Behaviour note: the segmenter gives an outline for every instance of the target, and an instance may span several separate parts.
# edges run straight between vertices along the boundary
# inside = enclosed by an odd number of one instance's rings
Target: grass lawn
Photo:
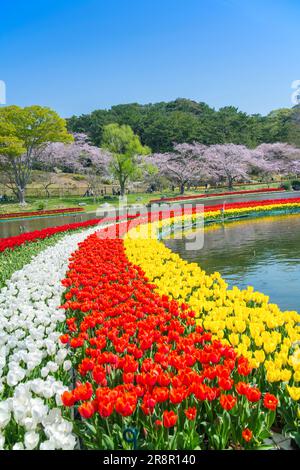
[[[61,198],[57,197],[43,198],[38,198],[28,197],[26,206],[21,206],[17,203],[0,204],[0,214],[15,212],[24,212],[35,211],[41,209],[46,210],[67,208],[70,207],[79,207],[80,202],[87,204],[83,206],[84,211],[89,212],[95,211],[103,204],[107,203],[113,206],[117,206],[119,202],[118,196],[101,197],[95,202],[93,197],[67,196]],[[164,192],[127,194],[127,201],[129,205],[136,204],[147,204],[150,200],[159,199],[162,197],[175,197],[181,194],[177,191],[166,191]],[[235,190],[259,189],[271,187],[278,187],[280,183],[276,182],[268,185],[264,185],[260,184],[256,185],[240,185],[236,186]],[[185,191],[185,196],[188,195],[203,194],[204,190],[204,189]],[[211,188],[207,193],[220,193],[228,191],[227,188]]]
[[[59,209],[73,207],[80,207],[79,203],[85,203],[83,207],[84,211],[89,212],[96,211],[99,206],[106,203],[110,204],[113,206],[117,206],[119,202],[119,198],[116,196],[111,196],[108,198],[99,197],[95,202],[93,197],[67,196],[61,198],[57,197],[43,198],[34,198],[30,197],[26,198],[27,202],[26,206],[22,206],[17,203],[0,204],[0,214],[15,212],[25,212],[36,211],[40,209],[46,210]],[[147,194],[141,193],[139,194],[134,194],[128,195],[128,204],[135,204],[137,203],[142,204],[148,203],[151,198],[157,198],[161,197],[162,193],[152,194]],[[166,193],[171,196],[173,193]]]

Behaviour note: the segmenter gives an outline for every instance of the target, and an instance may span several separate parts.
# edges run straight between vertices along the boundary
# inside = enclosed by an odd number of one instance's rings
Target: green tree
[[[261,119],[259,115],[254,115],[250,116],[240,111],[236,108],[232,106],[227,106],[219,109],[216,115],[215,142],[223,144],[227,143],[242,144],[251,147],[257,146],[260,142],[262,123]]]
[[[15,194],[21,204],[25,204],[25,192],[27,184],[30,180],[32,167],[35,162],[39,158],[39,154],[46,144],[50,142],[71,142],[74,138],[67,132],[65,120],[59,117],[57,113],[49,108],[35,105],[23,108],[16,106],[9,106],[0,109],[0,169],[5,175],[5,183]]]
[[[266,118],[266,137],[265,141],[270,143],[283,142],[289,142],[289,134],[291,127],[292,110],[288,108],[281,108],[270,112]]]
[[[114,106],[107,110],[97,110],[89,114],[70,118],[68,122],[69,129],[74,132],[80,132],[87,133],[94,145],[101,146],[104,126],[113,123],[129,125],[140,138],[142,144],[150,147],[152,151],[160,153],[172,151],[174,143],[191,143],[195,141],[208,145],[228,143],[233,143],[253,148],[262,143],[285,142],[299,144],[300,135],[299,126],[299,109],[282,109],[273,111],[267,117],[256,114],[249,115],[232,106],[225,106],[217,111],[204,103],[178,97],[175,101],[144,104],[133,103]]]
[[[119,181],[121,194],[123,197],[125,193],[125,186],[128,180],[133,181],[141,176],[143,166],[140,158],[144,155],[148,155],[150,152],[150,148],[141,144],[139,137],[135,135],[131,127],[127,125],[109,124],[104,127],[103,134],[102,146],[111,152],[112,158],[110,168],[115,178]]]

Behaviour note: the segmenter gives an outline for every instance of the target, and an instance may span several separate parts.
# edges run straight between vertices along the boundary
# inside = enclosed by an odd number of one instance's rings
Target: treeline
[[[78,117],[74,116],[68,119],[68,131],[86,133],[94,145],[101,146],[103,141],[103,130],[105,125],[112,123],[125,124],[129,125],[140,138],[143,145],[149,146],[153,152],[165,152],[173,149],[173,143],[189,143],[196,141],[206,145],[232,143],[245,145],[249,148],[253,148],[263,143],[285,142],[300,146],[300,107],[277,109],[265,116],[259,114],[249,115],[232,106],[221,107],[218,111],[204,103],[180,98],[173,101],[142,105],[136,103],[113,106],[108,110],[98,109],[89,114],[85,114]]]

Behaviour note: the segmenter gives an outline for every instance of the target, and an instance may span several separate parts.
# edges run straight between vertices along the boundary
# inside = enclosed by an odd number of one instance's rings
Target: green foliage
[[[71,135],[67,132],[65,120],[59,117],[57,113],[49,108],[35,105],[23,108],[16,106],[9,106],[0,109],[0,136],[3,138],[11,139],[13,145],[27,152],[31,149],[35,149],[47,142],[70,142],[73,140]],[[11,157],[11,150],[6,153]],[[3,149],[0,153],[4,154]],[[12,153],[12,157],[16,154]]]
[[[44,201],[40,201],[42,202],[39,202],[37,206],[37,210],[44,210],[46,207],[46,205]]]
[[[4,252],[0,253],[0,288],[2,288],[15,271],[22,269],[24,265],[28,264],[32,258],[48,247],[55,245],[66,233],[59,233],[61,234],[56,234],[46,239],[24,244],[19,247],[17,247],[13,250],[7,248]]]
[[[300,147],[300,130],[299,132],[300,126],[300,105],[296,105],[292,110],[291,113],[289,126],[288,133],[288,142]]]
[[[82,232],[86,228],[79,228],[79,229],[68,231],[63,232],[52,235],[42,240],[38,240],[24,244],[11,250],[12,249],[7,249],[0,253],[0,289],[5,285],[7,280],[10,279],[13,273],[23,268],[27,264],[36,256],[41,252],[50,246],[54,246],[57,242],[70,233]]]
[[[293,180],[291,183],[292,189],[295,190],[300,190],[300,180]]]
[[[73,175],[72,178],[73,180],[78,181],[82,181],[86,180],[86,177],[83,175]]]
[[[18,138],[12,135],[2,135],[0,134],[0,154],[3,155],[7,156],[9,158],[16,157],[20,157],[26,150],[22,141]],[[11,132],[6,127],[5,132]],[[0,132],[1,134],[1,121],[0,123]],[[2,126],[2,132],[4,132],[4,128]]]
[[[291,189],[291,184],[290,182],[286,182],[281,185],[282,189],[287,190],[285,191],[290,191]]]
[[[129,125],[140,138],[142,144],[150,147],[153,152],[163,152],[170,151],[173,147],[173,142],[179,143],[196,141],[207,145],[229,143],[242,144],[252,148],[262,143],[286,142],[300,145],[300,109],[296,107],[292,109],[281,109],[273,111],[267,116],[262,116],[258,114],[249,115],[232,106],[228,106],[221,108],[217,111],[204,103],[181,98],[174,101],[142,105],[136,103],[114,106],[109,110],[97,110],[88,115],[74,116],[68,120],[68,128],[74,132],[83,132],[88,134],[92,142],[96,145],[101,146],[103,142],[103,132],[106,125],[112,123],[124,124]]]
[[[8,106],[0,109],[0,169],[5,174],[6,184],[18,197],[20,203],[25,203],[25,190],[31,176],[31,172],[34,161],[37,159],[39,150],[48,142],[70,142],[74,139],[67,131],[65,120],[59,117],[57,113],[49,108],[35,105],[23,108],[16,106]]]
[[[128,180],[133,180],[137,178],[141,175],[141,165],[137,165],[137,156],[146,155],[150,153],[150,148],[141,144],[139,137],[135,135],[131,127],[127,125],[110,124],[104,127],[102,146],[111,152],[112,156],[111,167],[112,174],[118,179],[120,186],[122,195],[124,195],[125,185]]]
[[[271,112],[267,117],[265,129],[266,133],[268,134],[269,142],[287,142],[289,133],[290,126],[291,116],[292,111],[287,108],[281,108],[283,109],[278,109]]]

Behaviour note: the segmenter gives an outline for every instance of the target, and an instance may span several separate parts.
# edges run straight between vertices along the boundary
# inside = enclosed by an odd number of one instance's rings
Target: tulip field
[[[222,206],[205,206],[204,213],[197,212],[197,208],[145,215],[97,220],[37,231],[0,241],[0,418],[0,450],[71,450],[75,449],[126,450],[138,449],[153,450],[242,450],[267,448],[265,442],[273,428],[291,437],[300,445],[300,333],[299,314],[294,311],[282,311],[263,293],[257,292],[250,286],[242,291],[237,285],[230,289],[218,272],[208,274],[196,264],[185,261],[162,243],[159,235],[164,229],[180,225],[183,219],[195,224],[199,220],[219,222],[223,218],[289,213],[300,213],[300,198],[225,204],[227,208],[221,213]]]
[[[34,217],[48,216],[59,215],[65,215],[70,214],[79,213],[83,211],[83,208],[68,208],[66,209],[44,210],[35,211],[19,212],[4,214],[0,214],[0,220],[9,219],[21,218]]]

